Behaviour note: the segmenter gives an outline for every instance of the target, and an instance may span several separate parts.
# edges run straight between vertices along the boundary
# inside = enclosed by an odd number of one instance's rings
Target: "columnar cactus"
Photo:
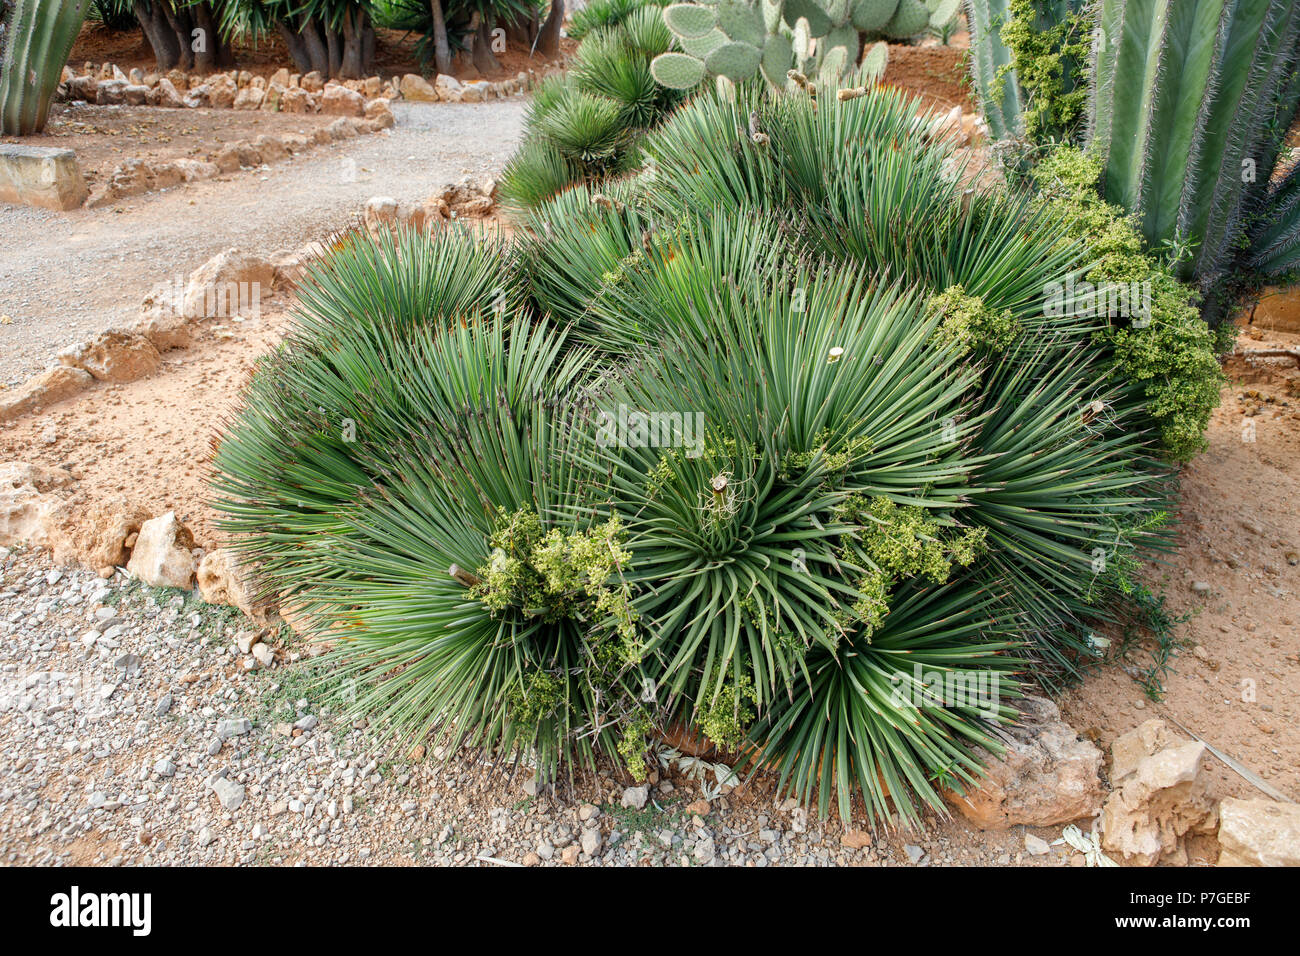
[[[996,140],[1024,138],[1037,144],[1079,136],[1103,162],[1100,190],[1105,198],[1135,214],[1148,246],[1166,253],[1181,279],[1196,282],[1205,297],[1204,315],[1211,323],[1221,321],[1237,295],[1259,281],[1291,278],[1300,272],[1300,191],[1294,171],[1286,177],[1274,177],[1284,137],[1300,109],[1300,6],[1292,0],[1181,0],[1177,3],[1121,0],[965,0],[972,36],[972,74],[991,133]],[[1080,108],[1087,129],[1077,133],[1041,109],[1047,83],[1057,100]],[[1053,45],[1040,39],[1053,34],[1070,38]]]
[[[28,135],[39,132],[44,128],[51,99],[58,86],[68,56],[89,8],[90,0],[11,0],[8,5],[3,51],[0,55],[0,133],[7,135]]]
[[[931,13],[921,0],[698,0],[666,6],[663,17],[681,50],[664,53],[651,64],[654,77],[662,85],[685,89],[698,85],[708,75],[739,83],[760,74],[773,86],[786,87],[791,69],[805,75],[837,79],[858,68],[860,55],[859,29],[887,31],[896,18],[909,29],[915,21],[913,3],[924,13],[924,22],[908,36],[929,24]],[[877,45],[862,72],[875,74],[883,69],[884,45]]]
[[[993,140],[1003,141],[1023,138],[1032,143],[1075,139],[1079,135],[1084,102],[1084,68],[1090,41],[1089,0],[965,0],[971,39],[971,73]]]
[[[1296,216],[1296,206],[1269,185],[1284,136],[1300,105],[1300,8],[1291,0],[1239,3],[1226,0],[1189,0],[1158,10],[1151,5],[1105,0],[1098,5],[1090,143],[1105,162],[1102,187],[1106,198],[1136,212],[1148,242],[1176,251],[1184,278],[1199,277],[1204,285],[1232,270],[1252,214],[1275,225],[1275,216]],[[1300,252],[1269,264],[1282,272],[1300,266]]]

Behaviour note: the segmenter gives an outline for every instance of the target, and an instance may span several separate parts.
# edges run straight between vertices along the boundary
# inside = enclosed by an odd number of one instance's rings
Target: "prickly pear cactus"
[[[797,74],[806,88],[807,77],[817,77],[822,84],[833,83],[854,73],[865,83],[882,73],[887,49],[880,43],[864,58],[855,17],[868,12],[882,28],[895,13],[899,0],[862,0],[697,0],[687,3],[673,3],[664,9],[663,17],[680,50],[663,54],[652,63],[652,73],[659,84],[684,89],[698,85],[706,76],[723,77],[735,84],[760,75],[772,85],[782,89],[795,82],[790,74]]]
[[[892,37],[899,38],[909,37],[922,32],[929,26],[931,13],[925,3],[920,0],[899,0],[894,14],[884,27],[883,32]]]

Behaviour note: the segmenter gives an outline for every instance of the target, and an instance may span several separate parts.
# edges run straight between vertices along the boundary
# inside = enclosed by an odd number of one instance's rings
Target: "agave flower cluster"
[[[910,102],[884,91],[835,102],[742,87],[734,98],[700,95],[645,140],[646,167],[600,192],[576,186],[530,212],[525,239],[509,242],[462,233],[350,235],[316,265],[301,292],[297,330],[259,369],[216,457],[226,525],[271,591],[302,608],[334,646],[325,660],[357,689],[351,702],[378,727],[529,760],[545,775],[614,758],[636,775],[657,734],[676,727],[700,734],[754,768],[774,768],[790,793],[879,821],[943,807],[942,790],[975,781],[1026,674],[1050,680],[1095,654],[1087,635],[1109,613],[1124,572],[1162,539],[1167,488],[1139,391],[1113,375],[1093,318],[1044,314],[1043,288],[1091,264],[1047,206],[1005,189],[965,194],[944,147],[927,141]],[[996,687],[991,700],[947,699],[936,687]]]

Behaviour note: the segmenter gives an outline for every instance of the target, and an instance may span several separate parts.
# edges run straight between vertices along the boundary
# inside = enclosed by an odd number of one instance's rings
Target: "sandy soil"
[[[1229,380],[1208,431],[1209,448],[1183,470],[1179,549],[1165,565],[1147,567],[1147,583],[1166,594],[1171,613],[1189,618],[1176,631],[1182,646],[1163,681],[1166,696],[1158,703],[1149,700],[1121,666],[1102,667],[1066,694],[1060,705],[1066,720],[1106,749],[1116,737],[1151,717],[1171,717],[1190,732],[1243,764],[1290,799],[1300,799],[1300,708],[1295,695],[1300,679],[1300,497],[1300,370],[1286,364],[1252,366],[1236,358],[1226,364]],[[1218,759],[1206,763],[1220,796],[1259,797],[1259,791]],[[1240,347],[1297,346],[1300,336],[1259,331],[1239,337]],[[1151,659],[1139,652],[1131,662],[1143,669]],[[1206,593],[1192,590],[1197,583],[1210,585]]]
[[[884,84],[922,95],[923,105],[945,111],[959,105],[965,113],[976,109],[974,94],[966,70],[966,49],[955,44],[950,46],[890,46],[888,63],[882,80]]]

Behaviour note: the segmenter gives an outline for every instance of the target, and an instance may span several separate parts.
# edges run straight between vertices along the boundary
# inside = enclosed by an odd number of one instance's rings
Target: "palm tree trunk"
[[[472,62],[478,71],[485,76],[500,70],[500,65],[491,51],[491,39],[488,21],[476,12],[474,16],[477,20],[471,51]]]
[[[453,71],[451,55],[443,9],[441,0],[430,0],[430,5],[433,24],[435,67],[437,73],[450,75]]]
[[[546,56],[556,56],[559,51],[559,35],[564,17],[564,0],[552,0],[550,11],[538,34],[536,46],[537,51]]]

